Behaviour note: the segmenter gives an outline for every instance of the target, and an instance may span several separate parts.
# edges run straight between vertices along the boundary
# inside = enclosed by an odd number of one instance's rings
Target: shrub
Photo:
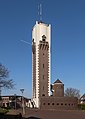
[[[85,104],[78,104],[79,109],[84,110],[85,110]]]
[[[0,108],[0,113],[3,113],[4,114],[8,112],[8,110],[3,108]]]

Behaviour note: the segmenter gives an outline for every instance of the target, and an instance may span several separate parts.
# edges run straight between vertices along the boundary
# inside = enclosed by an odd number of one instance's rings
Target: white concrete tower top
[[[51,29],[51,25],[49,24],[44,24],[46,23],[36,21],[36,23],[34,27],[33,26],[32,37],[34,40],[34,41],[36,44],[37,45],[40,43],[38,42],[42,40],[42,36],[45,35],[46,36],[46,40],[49,44],[50,45]]]

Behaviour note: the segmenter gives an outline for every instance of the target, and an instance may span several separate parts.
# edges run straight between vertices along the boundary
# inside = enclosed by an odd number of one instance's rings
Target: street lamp
[[[0,106],[4,105],[3,104],[2,100],[2,96],[1,96],[3,84],[1,82],[0,87]]]
[[[0,101],[1,99],[1,86],[0,88]]]
[[[14,94],[14,98],[15,102],[14,100],[15,104],[14,107],[15,105],[15,110],[16,108],[16,102],[17,104],[16,99],[16,94]]]
[[[20,89],[20,90],[22,94],[22,110],[23,116],[25,114],[25,110],[24,101],[23,92],[24,94],[24,89]]]
[[[1,98],[1,93],[3,85],[1,82],[0,87],[0,100]]]

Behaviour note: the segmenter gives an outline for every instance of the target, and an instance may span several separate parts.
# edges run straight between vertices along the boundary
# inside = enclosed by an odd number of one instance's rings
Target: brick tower
[[[52,95],[55,97],[64,97],[64,85],[58,78],[52,85]]]
[[[36,20],[36,23],[34,27],[33,26],[32,35],[32,98],[34,102],[36,107],[39,107],[39,98],[43,96],[49,96],[50,94],[50,48],[51,42],[50,44],[51,34],[51,26],[48,24],[46,24],[42,22],[37,22]]]

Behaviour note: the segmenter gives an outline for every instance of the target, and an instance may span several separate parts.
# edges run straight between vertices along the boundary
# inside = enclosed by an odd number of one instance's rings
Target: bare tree
[[[68,88],[66,89],[64,94],[66,95],[64,96],[71,97],[75,97],[79,98],[80,96],[80,90],[73,88]]]
[[[0,97],[1,95],[1,88],[11,89],[14,88],[14,83],[12,79],[9,79],[9,72],[7,68],[5,68],[5,66],[0,63]]]

